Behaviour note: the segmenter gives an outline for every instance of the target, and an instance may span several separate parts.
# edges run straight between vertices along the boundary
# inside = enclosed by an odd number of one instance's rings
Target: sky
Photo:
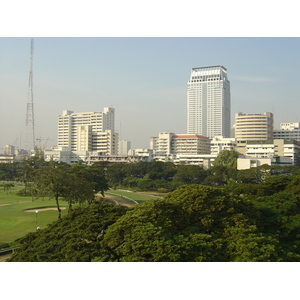
[[[300,122],[300,106],[299,101],[300,89],[298,72],[300,68],[300,38],[295,37],[154,37],[1,37],[0,41],[0,117],[1,123],[0,148],[7,144],[14,144],[18,147],[24,147],[26,127],[26,110],[28,100],[30,61],[30,41],[34,38],[33,71],[33,89],[35,129],[35,137],[42,140],[36,142],[48,146],[57,145],[57,119],[64,109],[76,112],[102,111],[105,106],[115,107],[115,130],[120,134],[120,140],[130,140],[133,148],[149,148],[149,138],[165,131],[179,133],[186,133],[186,94],[191,68],[215,65],[223,65],[227,70],[231,88],[231,124],[234,124],[234,113],[262,113],[269,111],[274,113],[275,125],[278,129],[281,122]]]

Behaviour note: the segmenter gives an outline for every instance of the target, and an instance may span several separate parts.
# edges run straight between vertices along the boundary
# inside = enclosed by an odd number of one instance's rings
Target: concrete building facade
[[[295,123],[281,123],[280,125],[280,129],[274,129],[273,132],[273,138],[276,139],[294,139],[298,141],[300,141],[300,123],[293,122]]]
[[[130,141],[122,140],[123,141],[119,141],[118,146],[118,150],[119,148],[118,153],[120,155],[127,155],[129,150],[131,149],[131,143]]]
[[[211,138],[218,136],[230,137],[230,110],[231,108],[230,83],[227,77],[227,69],[220,65],[216,66],[202,67],[196,68],[192,68],[190,78],[187,89],[187,133],[205,136]]]
[[[211,141],[211,154],[215,156],[216,156],[223,150],[227,150],[231,151],[236,149],[236,139],[234,138],[225,138],[221,136],[215,136]]]
[[[91,112],[75,113],[66,109],[58,118],[58,147],[68,148],[72,151],[97,151],[107,154],[105,155],[117,154],[118,150],[118,134],[114,132],[114,128],[115,112],[114,108],[109,107],[105,107],[103,112]]]
[[[245,154],[247,141],[267,141],[273,139],[273,127],[274,125],[273,114],[269,112],[266,112],[262,114],[244,114],[240,112],[235,115],[235,121],[234,128],[235,136],[237,144],[236,149],[240,154]]]
[[[172,161],[176,160],[176,157],[180,155],[188,156],[190,155],[192,156],[206,154],[210,154],[210,138],[194,134],[178,134],[167,132],[161,132],[158,137],[150,137],[150,149],[153,149],[153,153],[154,159],[162,161]]]
[[[261,164],[265,163],[270,164],[265,159],[269,159],[271,165],[300,165],[300,142],[293,140],[274,139],[273,141],[249,141],[247,142],[245,155],[243,157],[239,157],[238,162],[238,169],[246,168],[250,163],[250,167],[257,166]]]

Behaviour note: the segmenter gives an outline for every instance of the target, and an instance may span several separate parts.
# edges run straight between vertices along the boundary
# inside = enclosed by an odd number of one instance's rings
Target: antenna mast
[[[34,40],[32,39],[31,38],[30,63],[29,81],[28,92],[27,111],[26,118],[27,134],[28,132],[27,138],[28,150],[30,150],[31,143],[32,142],[33,149],[35,149],[35,143],[34,122],[34,113],[33,92],[33,58],[34,44]]]

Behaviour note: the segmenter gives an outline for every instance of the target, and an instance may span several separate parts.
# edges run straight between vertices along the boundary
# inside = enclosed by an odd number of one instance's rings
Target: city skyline
[[[300,122],[298,73],[300,42],[300,38],[173,38],[34,38],[35,46],[33,61],[33,80],[35,119],[35,136],[48,141],[48,146],[57,144],[57,119],[63,110],[70,110],[75,112],[100,112],[104,106],[114,107],[116,114],[115,128],[119,135],[120,140],[130,140],[133,148],[148,148],[150,137],[166,131],[182,134],[186,133],[186,119],[187,85],[192,68],[214,65],[224,65],[228,71],[231,88],[231,126],[233,125],[235,113],[263,113],[269,111],[274,113],[275,127],[279,129],[279,124],[283,122]],[[31,38],[0,38],[0,71],[1,127],[0,148],[13,143],[18,147],[24,138],[28,87],[30,43]]]

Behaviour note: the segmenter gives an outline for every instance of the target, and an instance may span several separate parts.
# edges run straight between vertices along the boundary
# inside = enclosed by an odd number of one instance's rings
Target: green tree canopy
[[[256,216],[254,207],[249,203],[230,196],[222,190],[196,185],[190,185],[181,187],[168,195],[162,200],[156,200],[139,205],[122,217],[109,227],[101,243],[101,255],[93,260],[98,261],[261,261],[276,260],[276,240],[258,231],[251,216]],[[267,253],[259,249],[268,249]],[[239,246],[247,241],[244,247]]]
[[[89,262],[94,257],[99,254],[99,244],[109,225],[113,224],[117,219],[128,211],[126,207],[109,204],[102,201],[97,201],[86,207],[78,207],[59,220],[51,224],[46,228],[33,233],[30,233],[17,241],[21,246],[11,257],[8,261],[15,262],[21,261],[26,262]]]
[[[215,160],[214,162],[214,166],[225,166],[233,168],[236,168],[237,166],[237,159],[239,155],[238,152],[237,152],[233,150],[222,150],[218,155]]]

